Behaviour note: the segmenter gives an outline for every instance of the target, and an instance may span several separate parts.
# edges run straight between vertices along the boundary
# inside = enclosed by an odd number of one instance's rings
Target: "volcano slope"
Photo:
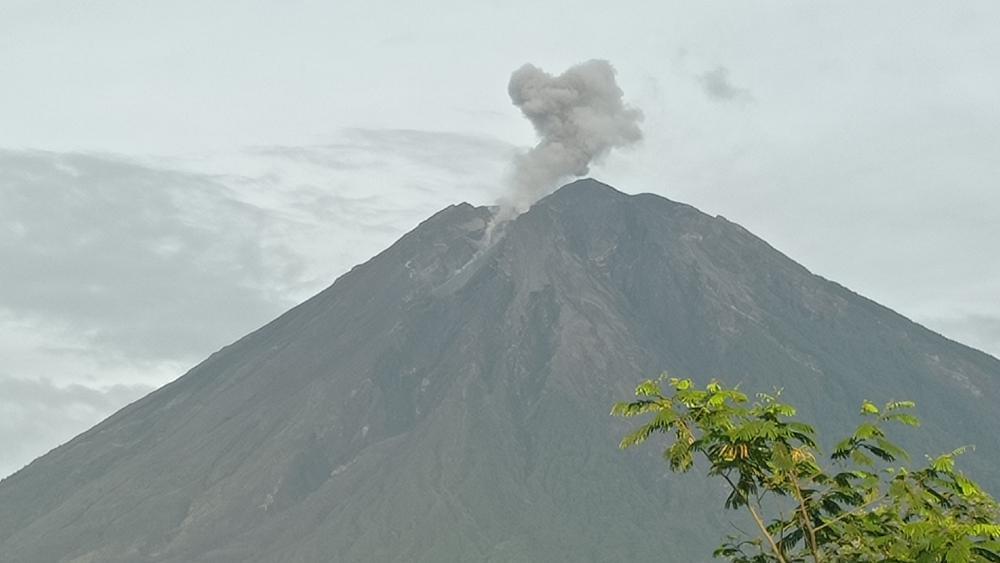
[[[712,376],[754,392],[779,387],[823,433],[849,429],[861,400],[914,399],[925,427],[901,439],[918,457],[973,442],[979,449],[963,463],[994,492],[1000,482],[991,465],[1000,459],[1000,360],[944,338],[802,267],[732,222],[654,195],[626,195],[593,180],[580,180],[557,191],[500,229],[490,231],[491,209],[463,204],[441,210],[375,258],[343,275],[329,288],[0,483],[0,562],[109,562],[591,562],[708,560],[719,538],[732,531],[720,509],[724,493],[697,475],[670,476],[654,447],[624,453],[615,447],[626,426],[607,415],[612,402],[629,398],[636,382],[664,371],[705,381]]]

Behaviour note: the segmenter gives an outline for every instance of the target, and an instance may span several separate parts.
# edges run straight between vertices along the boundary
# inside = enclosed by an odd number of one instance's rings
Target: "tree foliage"
[[[715,552],[715,556],[739,563],[791,562],[1000,562],[1000,511],[996,502],[973,481],[955,468],[955,460],[964,447],[930,460],[918,470],[896,464],[909,459],[907,453],[888,439],[885,428],[894,424],[918,426],[920,421],[910,413],[915,404],[906,401],[890,402],[881,407],[866,401],[861,406],[862,421],[854,432],[835,446],[826,464],[821,464],[814,428],[795,419],[796,409],[780,401],[780,394],[758,394],[752,403],[743,392],[712,382],[702,389],[687,379],[661,377],[658,381],[648,380],[636,387],[637,400],[615,405],[611,414],[624,417],[644,416],[646,421],[620,441],[622,449],[641,444],[656,433],[670,436],[662,456],[674,472],[687,472],[699,458],[707,460],[708,474],[723,480],[730,490],[724,508],[747,511],[758,532],[744,537],[729,537]]]

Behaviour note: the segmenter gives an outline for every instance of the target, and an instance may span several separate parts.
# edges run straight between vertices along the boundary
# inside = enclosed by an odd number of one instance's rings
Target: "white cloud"
[[[512,147],[487,138],[435,132],[349,130],[335,143],[311,147],[264,147],[195,158],[141,159],[112,155],[0,150],[0,274],[0,370],[18,377],[0,375],[0,391],[8,389],[10,405],[0,405],[10,416],[0,417],[0,446],[8,451],[0,470],[19,466],[94,423],[141,392],[171,380],[215,350],[267,322],[291,306],[329,285],[333,279],[358,263],[367,260],[436,210],[465,198],[490,203],[500,191],[499,181]],[[30,391],[34,400],[25,403],[17,398]]]
[[[88,428],[122,407],[152,390],[148,385],[115,385],[100,387],[93,387],[80,384],[58,385],[46,379],[21,379],[0,374],[0,446],[0,476],[6,476],[51,449],[67,441],[84,429]]]

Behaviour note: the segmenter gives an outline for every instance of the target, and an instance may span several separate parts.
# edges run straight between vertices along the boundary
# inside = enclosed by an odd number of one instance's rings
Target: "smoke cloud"
[[[557,188],[560,182],[571,177],[588,175],[591,164],[602,159],[614,148],[628,146],[641,140],[642,132],[639,126],[643,116],[640,110],[623,102],[623,92],[616,82],[614,67],[606,60],[591,60],[571,67],[560,75],[554,76],[530,64],[526,64],[511,74],[508,90],[512,101],[531,122],[539,138],[538,144],[528,151],[515,157],[511,178],[512,192],[507,201],[500,201],[503,207],[523,210],[539,198]]]

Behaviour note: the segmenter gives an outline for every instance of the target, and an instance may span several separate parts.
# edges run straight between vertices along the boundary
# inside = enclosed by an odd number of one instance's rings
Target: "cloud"
[[[352,129],[327,145],[298,147],[274,146],[190,159],[138,160],[116,155],[0,150],[0,287],[0,314],[63,331],[75,347],[104,355],[146,360],[194,360],[265,322],[325,286],[343,272],[377,252],[439,208],[476,195],[487,201],[499,190],[499,180],[513,147],[488,138],[445,132]]]
[[[371,129],[353,128],[344,131],[345,143],[333,146],[356,151],[362,149],[375,154],[393,155],[397,158],[424,163],[428,168],[448,171],[457,174],[470,175],[482,177],[515,152],[515,146],[491,137],[453,132],[400,129]]]
[[[250,155],[285,158],[300,163],[319,166],[336,170],[371,170],[385,167],[394,163],[421,163],[425,171],[439,169],[459,174],[482,174],[502,159],[510,156],[515,150],[512,145],[489,137],[454,132],[401,129],[379,129],[349,128],[341,131],[334,142],[316,145],[300,146],[262,146],[249,148],[245,152]]]
[[[79,384],[61,386],[45,379],[24,379],[0,375],[0,472],[0,476],[5,476],[21,468],[32,460],[58,445],[66,442],[82,430],[97,423],[123,406],[150,392],[153,387],[142,385],[114,385],[102,387],[91,387]]]
[[[320,145],[298,146],[262,146],[228,155],[216,155],[197,161],[175,162],[171,165],[207,174],[239,191],[241,197],[257,206],[294,222],[280,235],[287,246],[308,257],[294,286],[289,286],[297,300],[310,296],[355,264],[365,261],[440,208],[463,201],[479,204],[496,201],[503,189],[502,178],[515,147],[492,138],[464,133],[397,129],[346,129],[329,142]]]
[[[79,384],[71,384],[64,386],[59,386],[46,379],[33,380],[10,377],[2,377],[0,381],[0,396],[6,411],[14,404],[27,409],[39,408],[68,411],[78,408],[90,411],[110,412],[154,390],[151,386],[118,384],[97,388]]]
[[[290,305],[280,294],[281,286],[301,268],[301,257],[279,244],[269,244],[268,233],[278,222],[262,210],[240,201],[229,189],[206,176],[144,166],[122,158],[93,155],[0,151],[0,230],[0,259],[6,266],[0,270],[0,308],[17,317],[50,321],[102,353],[153,359],[188,357],[204,351],[204,342],[218,342],[221,334],[230,337]]]
[[[753,97],[748,89],[738,87],[731,82],[729,75],[729,70],[723,66],[719,66],[698,76],[698,79],[706,96],[713,100],[723,102],[747,102],[752,101]]]
[[[0,445],[10,453],[0,459],[0,472],[15,468],[88,427],[147,390],[171,380],[215,350],[266,323],[291,306],[316,293],[353,266],[370,258],[438,209],[461,200],[494,201],[513,147],[489,138],[446,132],[356,129],[343,132],[326,145],[274,146],[180,158],[131,158],[119,155],[0,150],[0,355],[0,371],[18,376],[0,376]]]

